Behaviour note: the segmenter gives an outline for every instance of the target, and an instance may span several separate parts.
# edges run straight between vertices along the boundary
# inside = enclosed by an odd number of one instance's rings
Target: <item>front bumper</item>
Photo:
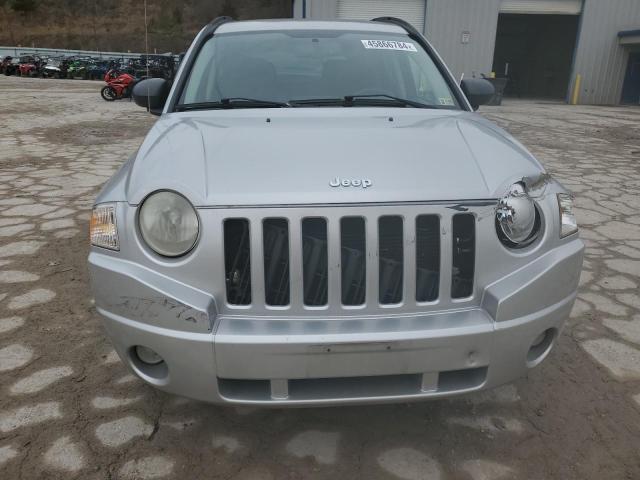
[[[238,315],[218,315],[214,297],[140,266],[94,250],[89,258],[93,286],[97,286],[96,305],[112,342],[123,361],[145,381],[165,391],[209,402],[269,405],[306,405],[406,401],[457,394],[498,386],[521,377],[547,355],[571,310],[576,293],[584,246],[577,238],[551,250],[520,269],[485,287],[480,306],[423,313],[314,318],[271,317],[260,318]],[[136,345],[150,347],[164,359],[163,368],[150,368],[138,360],[133,350]],[[532,345],[542,332],[547,332],[542,345],[532,349]]]

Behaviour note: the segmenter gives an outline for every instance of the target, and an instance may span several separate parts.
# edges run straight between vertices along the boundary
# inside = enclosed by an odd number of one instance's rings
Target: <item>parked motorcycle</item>
[[[36,59],[36,57],[29,55],[24,55],[19,58],[18,68],[17,72],[18,76],[34,76],[36,71],[36,62],[40,59]]]
[[[169,80],[173,79],[175,72],[175,61],[173,55],[142,55],[141,57],[132,61],[131,66],[137,76],[147,75],[152,78],[164,78]]]
[[[16,75],[18,74],[19,58],[14,57],[10,62],[10,63],[5,69],[5,75],[9,76],[12,75]]]
[[[71,79],[78,78],[87,79],[87,64],[91,61],[91,57],[88,57],[76,57],[72,58],[68,67],[67,72],[67,77]]]
[[[64,57],[59,57],[55,58],[50,58],[47,62],[43,69],[43,77],[52,78],[59,78],[57,79],[67,78],[67,71],[69,63]]]
[[[0,73],[3,73],[8,76],[14,73],[14,68],[13,57],[11,56],[4,56],[0,62]]]
[[[31,75],[37,77],[45,78],[45,69],[47,64],[50,62],[50,58],[45,56],[43,57],[36,57],[35,65],[35,69],[32,71]]]
[[[101,90],[101,96],[106,101],[112,101],[124,98],[130,98],[133,87],[137,81],[131,74],[121,72],[115,69],[111,69],[105,74],[104,79],[107,84]]]
[[[87,64],[86,69],[86,73],[85,78],[91,80],[96,80],[103,79],[105,75],[110,69],[110,60],[99,60],[93,59]]]

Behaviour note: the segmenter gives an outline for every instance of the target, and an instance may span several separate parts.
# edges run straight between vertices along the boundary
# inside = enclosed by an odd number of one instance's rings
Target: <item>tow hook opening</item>
[[[557,335],[557,330],[554,328],[548,328],[542,332],[536,337],[533,340],[527,354],[527,367],[532,368],[540,364],[546,357],[550,351]]]
[[[129,351],[129,357],[131,365],[134,370],[141,378],[149,383],[156,385],[164,385],[168,383],[169,370],[166,362],[162,356],[152,349],[148,347],[140,345],[135,345]]]

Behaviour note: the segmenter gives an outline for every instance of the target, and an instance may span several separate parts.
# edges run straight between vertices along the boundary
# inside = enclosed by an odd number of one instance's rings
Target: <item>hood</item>
[[[516,141],[493,124],[470,112],[399,108],[387,109],[363,107],[337,108],[215,110],[163,115],[149,133],[130,168],[125,188],[128,203],[138,204],[150,193],[159,189],[170,189],[182,193],[196,206],[242,206],[251,205],[437,201],[486,199],[501,195],[509,184],[525,176],[534,176],[544,171],[541,165]]]

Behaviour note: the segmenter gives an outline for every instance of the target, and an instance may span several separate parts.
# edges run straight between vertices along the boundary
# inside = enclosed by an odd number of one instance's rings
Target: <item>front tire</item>
[[[112,101],[116,100],[117,96],[117,94],[115,90],[110,86],[106,86],[102,88],[101,93],[102,98],[106,101]]]

